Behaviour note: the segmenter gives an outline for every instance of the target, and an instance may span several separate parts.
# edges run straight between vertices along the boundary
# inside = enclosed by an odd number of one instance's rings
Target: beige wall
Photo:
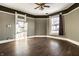
[[[47,18],[35,18],[27,17],[28,29],[27,34],[28,36],[39,35],[46,35],[47,33]]]
[[[46,35],[49,35],[50,28],[49,30],[50,26],[49,27],[50,23],[49,25],[50,20],[48,17],[46,23],[47,23],[46,28]]]
[[[35,21],[35,34],[38,35],[46,35],[47,33],[47,22],[48,18],[36,18]]]
[[[78,41],[79,41],[79,8],[77,8],[77,9],[65,15],[64,16],[64,20],[65,22],[64,21],[65,25],[65,36],[73,40]]]
[[[13,39],[15,36],[15,25],[14,27],[15,20],[13,19],[15,19],[14,15],[11,15],[6,13],[0,12],[0,40],[2,40]],[[8,26],[10,23],[11,27],[8,27]]]
[[[28,36],[32,36],[35,35],[35,19],[30,17],[27,17],[27,21],[28,25],[27,34]]]

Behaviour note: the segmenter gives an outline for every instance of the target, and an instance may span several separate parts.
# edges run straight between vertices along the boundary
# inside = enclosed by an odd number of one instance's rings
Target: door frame
[[[24,18],[25,22],[26,20],[26,14],[24,15],[20,14],[16,12],[15,13],[15,40],[17,40],[16,35],[16,25],[18,17],[19,16],[25,17]]]

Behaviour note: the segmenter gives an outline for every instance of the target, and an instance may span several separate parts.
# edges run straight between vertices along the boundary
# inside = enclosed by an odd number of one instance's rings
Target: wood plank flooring
[[[3,44],[0,44],[0,56],[79,56],[79,46],[76,45],[66,41],[55,39],[43,37],[39,38],[41,37],[35,37],[37,38],[26,39],[15,41]]]

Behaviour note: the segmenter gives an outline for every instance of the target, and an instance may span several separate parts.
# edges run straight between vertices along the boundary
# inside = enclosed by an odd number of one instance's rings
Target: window
[[[15,36],[16,40],[19,39],[23,39],[27,38],[27,24],[26,19],[26,15],[22,15],[17,13],[16,11],[15,14],[15,22],[16,20],[15,24],[16,22],[15,27],[16,27],[15,30],[15,34],[16,32]]]
[[[54,15],[56,16],[52,16],[50,17],[51,27],[50,34],[57,35],[59,34],[59,15]]]
[[[18,21],[17,19],[16,27],[17,31],[16,29],[17,33],[19,33],[24,32],[24,28],[25,22],[23,21]]]

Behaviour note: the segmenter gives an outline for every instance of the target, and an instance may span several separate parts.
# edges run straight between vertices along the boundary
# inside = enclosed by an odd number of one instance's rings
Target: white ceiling
[[[74,4],[72,3],[49,3],[45,4],[50,6],[50,8],[46,8],[43,10],[35,9],[33,8],[37,7],[37,5],[33,3],[0,3],[0,5],[2,5],[6,7],[7,7],[17,10],[21,11],[34,15],[46,15],[46,13],[51,14],[59,11],[64,10],[68,8],[72,5]]]

